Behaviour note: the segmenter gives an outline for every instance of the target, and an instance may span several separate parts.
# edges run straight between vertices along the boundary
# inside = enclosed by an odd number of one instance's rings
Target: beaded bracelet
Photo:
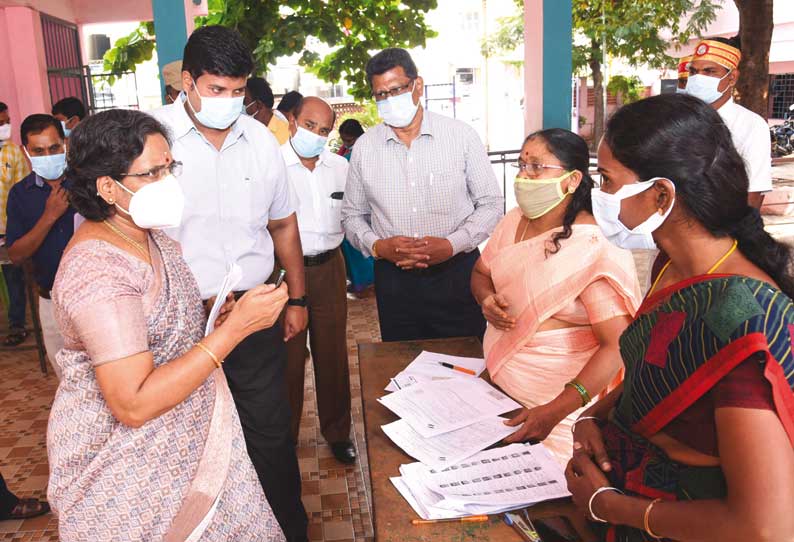
[[[591,397],[586,389],[577,379],[574,379],[564,385],[567,387],[570,387],[579,393],[581,397],[583,407],[587,405],[591,401]]]
[[[606,491],[614,491],[623,495],[625,495],[622,491],[616,488],[609,486],[603,486],[605,487],[598,488],[591,496],[588,502],[588,510],[591,516],[595,521],[603,523],[608,523],[608,521],[596,516],[594,512],[592,507],[595,497],[600,494]]]

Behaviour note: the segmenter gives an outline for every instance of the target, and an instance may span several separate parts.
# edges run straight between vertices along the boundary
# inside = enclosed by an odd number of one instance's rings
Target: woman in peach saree
[[[585,141],[568,130],[552,129],[532,133],[524,142],[517,165],[519,172],[514,185],[518,207],[507,213],[495,229],[472,274],[472,289],[488,322],[484,343],[487,366],[492,380],[525,408],[506,424],[521,427],[505,441],[542,441],[564,466],[572,455],[571,426],[580,410],[616,378],[621,363],[617,341],[639,306],[641,295],[631,252],[616,248],[604,237],[592,216],[590,194],[593,182],[588,174],[589,154]]]

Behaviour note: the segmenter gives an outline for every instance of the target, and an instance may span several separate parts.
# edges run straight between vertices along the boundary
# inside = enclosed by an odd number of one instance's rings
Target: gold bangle
[[[591,401],[591,397],[586,389],[577,379],[574,379],[564,385],[567,387],[570,387],[579,393],[581,398],[583,407],[587,405]]]
[[[199,342],[194,345],[203,351],[210,357],[217,368],[221,368],[222,362],[218,358],[210,349],[200,342]]]
[[[644,517],[643,521],[644,529],[648,535],[655,539],[659,540],[663,537],[654,533],[651,529],[649,522],[650,514],[655,504],[656,504],[664,499],[656,498],[648,505],[644,513]]]
[[[373,256],[375,259],[379,259],[379,257],[378,253],[376,249],[376,246],[377,242],[381,239],[377,239],[372,245],[371,248],[371,252]]]

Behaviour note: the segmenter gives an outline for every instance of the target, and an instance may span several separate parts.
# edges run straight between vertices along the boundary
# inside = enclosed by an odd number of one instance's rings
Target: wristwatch
[[[289,298],[286,305],[290,306],[307,307],[307,298],[305,295],[299,298]]]

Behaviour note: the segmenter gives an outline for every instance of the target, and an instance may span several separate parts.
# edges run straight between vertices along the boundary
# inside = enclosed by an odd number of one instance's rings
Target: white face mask
[[[418,102],[416,105],[413,100],[413,91],[415,87],[415,80],[411,91],[376,102],[379,115],[387,125],[397,128],[403,128],[409,125],[413,121],[418,109]]]
[[[139,227],[145,229],[162,229],[180,227],[184,208],[184,194],[178,181],[174,175],[170,174],[161,180],[146,184],[135,192],[131,191],[120,182],[116,181],[119,186],[132,195],[128,210],[115,203],[117,208],[132,218],[133,222]]]
[[[244,96],[234,97],[229,98],[225,97],[203,97],[199,94],[197,85],[194,81],[193,86],[195,93],[199,98],[201,106],[201,110],[197,112],[189,99],[187,100],[190,108],[199,122],[203,125],[213,129],[224,130],[233,124],[239,117],[243,110]]]
[[[690,75],[687,82],[685,93],[698,98],[707,104],[711,104],[719,100],[728,89],[722,92],[718,90],[720,82],[730,74],[730,70],[724,77],[720,78],[707,76],[702,74]]]
[[[321,136],[310,131],[302,127],[298,126],[295,135],[291,136],[290,141],[293,148],[300,157],[307,158],[313,158],[320,155],[325,147],[327,141],[327,137]]]
[[[665,214],[655,213],[632,230],[628,228],[620,221],[621,201],[641,193],[653,187],[656,181],[663,178],[656,177],[647,181],[623,186],[613,195],[596,189],[591,192],[594,218],[608,240],[619,247],[626,249],[657,249],[652,233],[662,225],[672,211],[675,202],[674,198]]]
[[[12,132],[12,127],[10,123],[6,123],[0,127],[0,141],[10,140]]]

